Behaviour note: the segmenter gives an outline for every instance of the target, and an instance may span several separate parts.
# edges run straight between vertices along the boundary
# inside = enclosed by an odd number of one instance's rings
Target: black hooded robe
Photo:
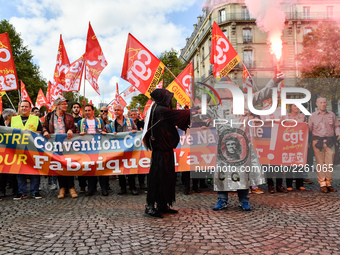
[[[155,102],[150,111],[149,110],[150,118],[148,125],[148,130],[144,138],[144,145],[152,151],[151,162],[149,174],[148,190],[147,195],[147,203],[150,205],[156,202],[158,207],[172,206],[172,204],[175,200],[175,190],[176,178],[174,156],[173,148],[176,148],[179,141],[179,135],[176,126],[185,131],[189,127],[190,121],[190,110],[176,110],[170,109],[172,101],[173,94],[167,90],[163,89],[157,89],[150,94],[155,101]]]

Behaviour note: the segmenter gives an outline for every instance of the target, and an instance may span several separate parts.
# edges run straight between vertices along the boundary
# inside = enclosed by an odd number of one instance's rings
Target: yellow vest
[[[38,116],[30,115],[24,126],[22,121],[21,116],[13,116],[11,120],[11,127],[20,129],[25,130],[37,131],[37,130],[39,123],[39,118]]]

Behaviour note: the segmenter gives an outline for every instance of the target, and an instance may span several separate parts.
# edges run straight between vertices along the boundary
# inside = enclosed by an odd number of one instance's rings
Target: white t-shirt
[[[94,119],[92,120],[87,119],[87,123],[88,129],[87,133],[90,134],[95,134],[96,132],[95,125],[95,121]]]

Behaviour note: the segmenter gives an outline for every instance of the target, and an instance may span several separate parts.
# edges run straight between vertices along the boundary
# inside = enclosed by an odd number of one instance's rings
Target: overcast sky
[[[128,32],[132,34],[157,57],[162,52],[173,48],[177,50],[185,46],[185,38],[190,36],[193,30],[193,24],[197,22],[197,16],[202,14],[202,8],[204,0],[118,0],[16,0],[0,0],[1,5],[0,12],[1,19],[7,19],[15,26],[16,31],[20,33],[25,45],[32,51],[35,63],[39,66],[43,77],[47,80],[52,80],[55,65],[60,34],[62,34],[70,62],[76,61],[85,51],[88,24],[90,20],[108,63],[101,75],[99,81],[101,95],[97,94],[86,81],[86,96],[96,104],[102,102],[109,103],[114,97],[116,81],[118,82],[120,91],[128,87],[129,83],[120,78]],[[83,81],[81,91],[83,95]]]

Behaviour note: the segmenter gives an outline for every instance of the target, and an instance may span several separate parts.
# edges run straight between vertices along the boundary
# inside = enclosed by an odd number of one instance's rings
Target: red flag
[[[149,99],[146,104],[144,108],[143,114],[141,115],[143,119],[144,119],[147,112],[151,105],[153,101],[150,99]]]
[[[190,104],[191,91],[192,83],[194,77],[193,70],[193,62],[191,62],[178,76],[166,89],[174,93],[174,96],[176,100],[181,104],[179,105],[185,105],[189,106]]]
[[[177,100],[176,108],[177,110],[181,109],[179,102]]]
[[[98,41],[90,23],[89,22],[89,27],[87,36],[86,53],[85,51],[86,66],[85,71],[86,69],[85,77],[98,94],[100,94],[99,89],[98,80],[99,76],[103,69],[107,66],[107,62],[105,58],[100,45]]]
[[[140,109],[140,107],[138,107],[138,109],[140,116],[142,120],[144,119],[143,115]]]
[[[90,100],[89,105],[93,105],[92,100]]]
[[[157,84],[159,85],[156,85],[156,88],[163,88],[163,79]]]
[[[65,85],[65,76],[70,64],[64,44],[62,39],[62,35],[60,35],[60,42],[59,44],[57,57],[55,70],[54,72],[54,76],[50,92],[50,103],[51,103],[61,95],[64,89]]]
[[[127,42],[125,56],[122,71],[121,77],[129,82],[134,86],[142,93],[150,98],[150,94],[156,87],[164,69],[165,65],[157,58],[135,38],[129,33]]]
[[[41,106],[46,106],[47,108],[47,101],[45,97],[41,88],[40,89],[37,97],[35,106],[39,108],[43,107]]]
[[[84,55],[82,56],[71,64],[66,74],[65,75],[65,87],[64,91],[66,92],[73,91],[79,91],[81,83],[84,66]]]
[[[51,89],[52,85],[50,81],[48,83],[48,87],[46,93],[46,97],[47,105],[46,105],[49,111],[51,111],[52,107],[51,96]]]
[[[18,88],[17,78],[17,74],[14,61],[10,43],[9,37],[7,33],[2,33],[4,34],[0,34],[0,91],[4,91],[17,90]]]
[[[29,96],[25,87],[25,83],[24,85],[23,81],[21,81],[21,101],[26,100],[30,102],[32,107],[33,107],[33,105],[31,100]]]
[[[108,116],[113,119],[115,118],[115,114],[114,109],[116,105],[115,102],[115,100],[114,100],[107,106],[108,108]]]
[[[248,71],[244,65],[243,66],[243,91],[246,92],[247,92],[249,88],[250,90],[251,88],[252,94],[254,90],[253,87],[252,81],[248,72]]]
[[[0,114],[2,114],[3,110],[2,97],[1,95],[0,100]]]
[[[122,94],[122,98],[125,100],[130,98],[134,96],[138,96],[140,93],[134,86],[130,86],[130,87],[123,91]]]
[[[219,78],[227,75],[241,60],[237,53],[233,47],[223,33],[215,21],[213,24],[212,34],[211,49],[211,54],[210,63],[214,65],[213,68],[213,73],[215,77]]]

